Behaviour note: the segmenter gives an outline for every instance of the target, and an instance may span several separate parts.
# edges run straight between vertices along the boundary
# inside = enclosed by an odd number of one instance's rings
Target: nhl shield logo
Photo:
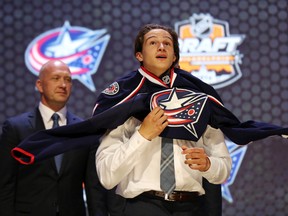
[[[244,35],[230,35],[228,22],[218,20],[207,14],[193,14],[188,20],[180,21],[175,24],[175,29],[179,36],[180,57],[179,62],[180,67],[217,89],[232,84],[242,76],[242,74],[239,66],[242,62],[243,55],[238,51],[238,47],[243,41],[245,37]]]
[[[189,20],[190,20],[193,34],[200,38],[209,36],[210,33],[211,35],[212,29],[212,17],[208,15],[199,14],[201,15],[199,15],[195,14],[191,16]]]

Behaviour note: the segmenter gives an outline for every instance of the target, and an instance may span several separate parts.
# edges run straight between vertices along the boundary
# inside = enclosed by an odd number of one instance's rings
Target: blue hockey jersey
[[[141,120],[155,107],[159,106],[164,109],[165,113],[168,117],[168,125],[160,136],[165,137],[197,141],[205,131],[207,125],[221,129],[225,136],[235,143],[240,145],[244,145],[256,140],[262,139],[274,135],[288,135],[288,129],[268,123],[252,121],[240,122],[234,114],[225,108],[220,97],[214,89],[209,85],[187,72],[177,68],[171,70],[167,76],[162,80],[142,67],[134,71],[114,82],[100,94],[96,102],[92,117],[82,122],[76,124],[63,126],[55,129],[45,130],[37,132],[24,140],[15,148],[11,152],[13,157],[20,162],[24,164],[30,164],[64,152],[80,148],[86,148],[92,145],[97,146],[101,137],[109,129],[113,129],[122,124],[131,116]]]

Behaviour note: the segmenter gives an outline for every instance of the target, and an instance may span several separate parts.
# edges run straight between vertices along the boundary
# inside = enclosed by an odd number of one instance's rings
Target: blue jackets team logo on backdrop
[[[229,140],[226,139],[225,141],[231,157],[232,159],[232,167],[231,172],[229,177],[225,183],[221,185],[222,191],[222,197],[227,201],[231,203],[233,202],[233,198],[230,192],[229,187],[229,186],[233,184],[235,180],[240,167],[246,152],[248,146],[241,146],[237,145]]]
[[[93,82],[91,75],[96,73],[110,38],[110,36],[105,29],[96,30],[92,30],[82,27],[74,26],[70,26],[70,24],[67,20],[61,28],[53,29],[43,33],[34,39],[28,46],[25,52],[25,62],[27,67],[33,74],[38,75],[41,66],[49,60],[54,59],[60,60],[66,63],[69,67],[71,71],[73,79],[77,79],[89,89],[93,91],[97,90]]]
[[[187,130],[197,138],[199,137],[195,129],[194,124],[198,123],[198,119],[199,120],[202,113],[203,107],[205,106],[207,99],[207,95],[203,93],[196,93],[187,89],[173,88],[174,89],[169,89],[157,92],[151,96],[151,110],[157,106],[161,107],[164,111],[168,118],[169,127],[183,127]]]

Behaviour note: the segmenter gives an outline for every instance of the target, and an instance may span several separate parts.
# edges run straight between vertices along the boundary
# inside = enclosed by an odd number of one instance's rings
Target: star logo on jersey
[[[97,30],[92,30],[82,27],[74,26],[70,26],[70,24],[67,20],[62,27],[47,31],[41,34],[32,41],[28,46],[25,52],[25,61],[26,65],[31,72],[37,76],[42,65],[52,59],[60,60],[67,64],[71,71],[73,79],[77,79],[89,89],[93,91],[97,90],[91,77],[91,75],[96,73],[110,38],[110,36],[105,29]]]
[[[168,127],[183,127],[191,133],[196,139],[200,138],[195,129],[194,125],[197,124],[201,116],[202,112],[207,100],[207,95],[202,93],[197,93],[186,89],[174,88],[173,89],[169,89],[157,92],[152,95],[151,100],[151,110],[158,106],[162,108],[168,117],[168,123],[169,123]]]

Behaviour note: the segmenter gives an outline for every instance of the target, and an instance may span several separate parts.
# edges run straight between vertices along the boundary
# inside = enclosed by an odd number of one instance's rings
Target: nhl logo
[[[163,77],[162,80],[165,84],[169,84],[170,82],[170,77],[167,75]]]
[[[189,19],[191,23],[192,29],[192,33],[196,36],[200,38],[207,37],[212,31],[212,21],[213,21],[211,16],[209,15],[199,14],[201,15],[195,14],[193,14]]]
[[[229,22],[224,21],[213,18],[210,14],[193,14],[189,19],[177,22],[175,25],[175,29],[179,36],[180,57],[179,62],[180,68],[187,71],[215,88],[221,88],[231,84],[237,80],[242,76],[241,70],[238,64],[241,64],[243,55],[239,52],[238,47],[244,39],[246,35],[231,35],[229,31]]]

